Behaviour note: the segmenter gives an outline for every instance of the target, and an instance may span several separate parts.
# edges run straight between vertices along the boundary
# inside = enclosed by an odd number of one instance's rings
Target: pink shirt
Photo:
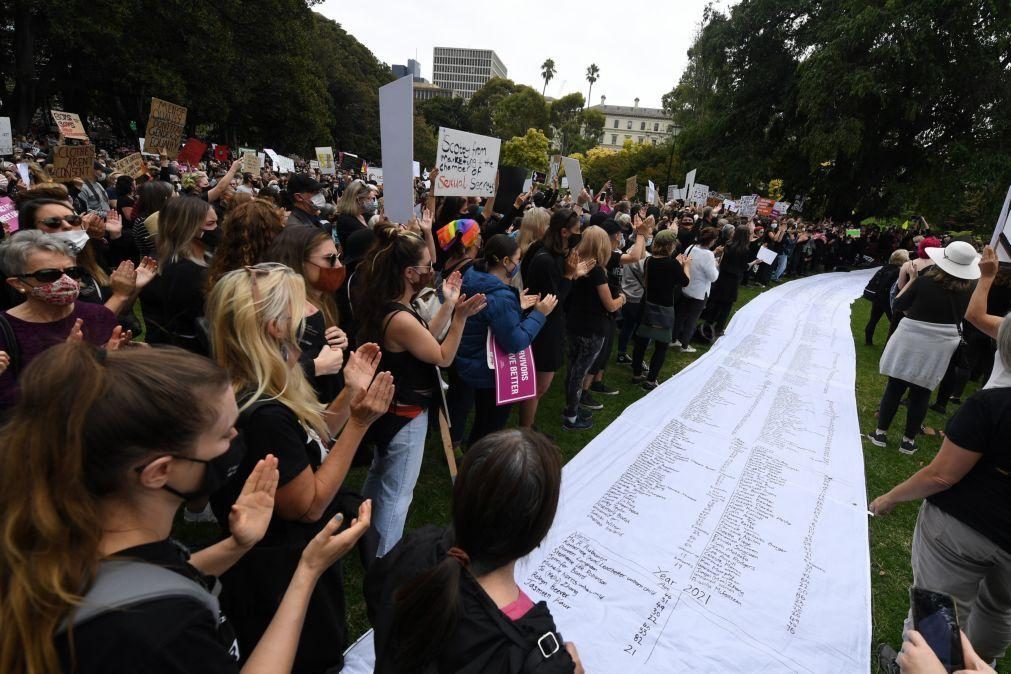
[[[505,606],[500,609],[510,620],[515,621],[523,617],[534,605],[531,599],[520,589],[518,597],[515,601]]]

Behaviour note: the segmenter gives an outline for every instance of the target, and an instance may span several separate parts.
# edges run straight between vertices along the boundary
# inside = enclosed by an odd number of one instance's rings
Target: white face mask
[[[81,252],[89,240],[89,235],[84,230],[70,230],[50,234],[55,238],[59,239],[67,243],[73,250],[75,255]]]
[[[319,193],[312,195],[311,202],[317,209],[321,209],[326,203],[325,195]]]

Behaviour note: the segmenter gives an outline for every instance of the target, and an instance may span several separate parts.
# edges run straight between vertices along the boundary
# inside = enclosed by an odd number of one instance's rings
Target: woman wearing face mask
[[[142,309],[147,330],[147,342],[154,344],[172,344],[203,355],[207,354],[207,347],[203,338],[199,336],[197,320],[204,312],[204,290],[207,284],[208,260],[217,243],[220,233],[217,227],[217,213],[204,201],[194,197],[179,197],[168,201],[159,213],[159,276],[147,286],[141,294]]]
[[[299,340],[300,360],[304,371],[320,402],[329,402],[339,394],[344,385],[341,373],[344,352],[348,346],[347,335],[339,328],[335,294],[344,281],[346,270],[340,261],[341,253],[327,234],[318,228],[294,224],[284,229],[266,254],[265,260],[285,264],[303,277],[306,289],[305,326]]]
[[[337,204],[337,215],[333,230],[337,237],[337,241],[343,244],[354,232],[368,228],[368,221],[378,211],[378,204],[368,184],[360,180],[354,180],[346,187]]]
[[[484,308],[484,296],[479,294],[469,298],[460,295],[460,275],[453,274],[443,283],[443,302],[429,326],[410,306],[414,296],[433,281],[434,273],[430,252],[423,238],[389,224],[376,230],[377,242],[358,272],[364,274],[354,306],[361,307],[359,341],[376,341],[383,350],[382,367],[394,374],[396,395],[389,412],[376,423],[372,435],[377,445],[375,456],[363,489],[364,494],[372,499],[375,507],[375,527],[380,536],[380,557],[390,550],[401,537],[420,469],[428,423],[428,409],[439,394],[436,367],[448,367],[454,360],[466,320]],[[441,344],[435,337],[448,323],[450,328]]]
[[[0,550],[0,672],[113,672],[239,672],[237,647],[231,625],[212,594],[215,579],[260,539],[268,528],[277,480],[276,458],[260,460],[229,515],[232,536],[193,555],[169,538],[175,514],[185,498],[210,492],[227,480],[239,458],[230,446],[237,407],[225,372],[209,361],[176,349],[138,349],[106,353],[80,343],[56,346],[34,361],[25,374],[24,399],[15,409],[0,438],[0,526],[11,535]],[[310,597],[321,573],[348,550],[368,526],[368,507],[346,532],[334,537],[340,523],[333,520],[302,552],[273,622],[255,649],[240,654],[247,659],[243,672],[289,672]],[[54,416],[38,414],[41,405]]]
[[[23,302],[4,313],[0,319],[10,327],[9,331],[0,329],[0,350],[9,354],[8,364],[0,374],[0,409],[10,408],[19,396],[18,383],[26,366],[44,351],[65,341],[86,341],[92,345],[118,348],[123,332],[117,325],[115,315],[103,306],[78,301],[80,282],[86,274],[76,263],[72,251],[67,243],[37,230],[24,230],[17,233],[0,243],[0,265],[7,277],[7,285],[24,298]]]
[[[454,364],[458,377],[465,386],[464,397],[472,401],[475,407],[475,416],[468,442],[471,446],[482,437],[505,426],[513,405],[496,405],[494,372],[487,366],[487,340],[489,329],[501,349],[508,353],[518,353],[528,348],[558,303],[555,295],[547,295],[542,299],[535,295],[522,295],[508,283],[518,274],[521,257],[519,243],[511,237],[501,234],[492,237],[485,247],[481,259],[464,274],[462,291],[467,295],[484,294],[488,306],[466,323]],[[462,439],[466,417],[459,424],[459,432]]]
[[[265,263],[225,274],[208,297],[207,309],[215,361],[229,372],[239,408],[237,441],[246,447],[236,480],[212,496],[211,503],[220,523],[225,526],[229,507],[240,497],[239,485],[255,468],[256,462],[272,454],[277,457],[279,476],[273,519],[264,538],[224,576],[223,606],[235,622],[240,645],[247,653],[266,631],[284,589],[295,573],[301,550],[343,506],[336,498],[359,444],[370,424],[389,407],[393,394],[391,374],[383,373],[373,377],[380,353],[374,344],[363,346],[350,357],[345,368],[346,388],[328,406],[320,403],[298,364],[298,341],[306,313],[305,281],[291,269],[278,263]],[[341,653],[346,644],[346,622],[342,569],[336,564],[321,576],[309,608],[293,672],[320,672],[341,666]]]

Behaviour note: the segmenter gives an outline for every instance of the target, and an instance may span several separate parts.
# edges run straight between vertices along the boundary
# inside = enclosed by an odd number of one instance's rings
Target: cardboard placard
[[[371,168],[365,172],[370,178],[383,185],[383,203],[385,215],[394,222],[406,223],[413,217],[415,197],[413,175],[414,129],[414,101],[413,76],[406,76],[379,88],[381,148],[383,169]]]
[[[58,145],[53,149],[53,160],[48,169],[49,176],[56,182],[69,182],[76,178],[80,178],[86,181],[93,181],[95,177],[94,163],[95,159],[95,147],[91,145],[80,145],[76,146]]]
[[[421,178],[421,167],[420,162],[416,161],[412,161],[412,170],[414,178]]]
[[[244,174],[251,174],[255,176],[259,174],[260,166],[259,160],[255,151],[245,151],[241,156],[242,164],[241,162],[240,171]]]
[[[125,157],[116,162],[115,166],[115,170],[131,177],[136,178],[147,173],[147,165],[140,152],[136,152]]]
[[[19,228],[18,213],[16,206],[12,199],[8,197],[4,197],[0,199],[0,223],[4,224],[7,231],[11,233],[18,231]]]
[[[694,186],[696,178],[697,169],[693,169],[686,174],[684,186],[684,194],[683,199],[687,199],[690,195]]]
[[[187,113],[187,108],[156,98],[152,98],[151,109],[145,136],[145,147],[151,152],[157,154],[164,152],[171,157],[178,150],[183,136]]]
[[[531,188],[524,189],[526,180],[529,173],[524,167],[500,166],[498,170],[499,176],[499,185],[493,207],[495,212],[504,214],[509,212],[517,197],[522,193],[527,191]]]
[[[360,167],[360,158],[355,154],[341,151],[339,155],[339,164],[341,169],[348,170],[358,170]]]
[[[790,202],[776,201],[773,206],[773,217],[782,217],[786,215],[791,205]]]
[[[633,176],[627,179],[625,183],[625,198],[630,200],[634,199],[637,195],[638,189],[637,182],[637,178]]]
[[[315,152],[321,174],[326,175],[336,175],[336,167],[332,147],[327,146],[325,147],[315,147]]]
[[[75,113],[52,110],[51,113],[60,135],[65,138],[89,140],[79,116]]]
[[[657,204],[657,206],[659,202],[657,192],[655,185],[652,180],[648,180],[646,198],[646,202],[652,204]]]
[[[193,166],[199,164],[202,159],[207,148],[207,144],[195,138],[189,138],[186,142],[178,154],[177,159],[180,163],[184,163]]]
[[[464,196],[493,197],[495,193],[495,179],[498,166],[501,147],[500,139],[447,128],[441,126],[439,132],[436,166],[439,172],[436,181],[435,196]]]
[[[537,171],[533,171],[530,176],[531,183],[546,184],[546,173]]]
[[[26,162],[19,162],[17,165],[17,169],[22,181],[25,186],[31,186],[31,178],[29,166]]]
[[[9,155],[13,154],[13,139],[10,118],[8,117],[0,117],[0,155]]]

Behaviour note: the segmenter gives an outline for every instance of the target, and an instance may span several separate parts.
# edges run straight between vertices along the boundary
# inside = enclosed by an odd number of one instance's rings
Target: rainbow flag
[[[472,219],[459,219],[451,222],[437,231],[437,239],[441,248],[446,251],[458,237],[465,247],[470,247],[477,239],[480,232],[480,228],[477,222]]]

